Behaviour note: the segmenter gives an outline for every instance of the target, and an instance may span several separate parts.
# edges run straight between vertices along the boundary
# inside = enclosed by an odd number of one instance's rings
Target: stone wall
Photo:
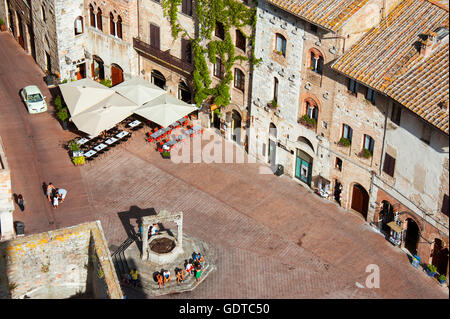
[[[122,292],[114,268],[100,222],[97,221],[39,234],[32,235],[1,243],[0,248],[1,255],[0,272],[1,279],[0,286],[0,293],[2,298],[45,298],[50,299],[73,298],[122,298]],[[103,276],[99,275],[100,267],[103,272]]]
[[[14,204],[12,199],[13,197],[11,189],[11,180],[10,171],[6,155],[1,137],[0,138],[0,226],[1,236],[0,240],[4,240],[11,239],[15,235],[13,222],[13,218]]]

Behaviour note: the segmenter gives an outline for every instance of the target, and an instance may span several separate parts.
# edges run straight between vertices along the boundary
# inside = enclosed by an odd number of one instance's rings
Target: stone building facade
[[[189,39],[195,38],[195,32],[193,14],[192,10],[185,13],[181,10],[181,5],[178,14],[178,19],[181,27],[187,35],[187,37],[180,36],[175,40],[172,35],[171,25],[167,18],[163,16],[163,9],[161,1],[145,0],[141,0],[138,8],[139,16],[137,20],[138,26],[138,30],[137,34],[133,40],[134,49],[137,53],[137,57],[138,73],[145,79],[164,89],[170,94],[188,103],[192,103],[193,94],[192,89],[192,73],[193,69],[192,58],[188,44]]]
[[[13,221],[13,215],[14,209],[13,196],[11,188],[11,173],[9,167],[8,162],[1,137],[0,138],[0,230],[1,234],[0,241],[7,240],[14,238],[15,234],[14,226]]]

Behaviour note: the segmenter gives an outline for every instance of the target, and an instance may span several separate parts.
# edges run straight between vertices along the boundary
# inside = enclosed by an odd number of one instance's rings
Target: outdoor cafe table
[[[122,131],[117,134],[116,135],[117,138],[120,139],[129,134],[127,131]]]
[[[90,151],[86,152],[83,154],[85,158],[90,158],[92,156],[97,153],[98,152],[96,152],[93,150],[88,150]]]
[[[143,122],[141,122],[137,120],[134,121],[128,124],[128,127],[133,128],[141,124]]]
[[[194,125],[193,128],[193,130],[195,133],[201,131],[202,127],[198,125]]]
[[[98,152],[108,147],[107,146],[107,145],[103,143],[100,143],[100,144],[94,147],[94,149]]]
[[[164,129],[160,129],[162,130],[159,130],[155,132],[150,135],[151,138],[155,139],[162,135],[166,132]]]
[[[172,146],[176,144],[176,141],[175,140],[171,140],[167,142],[161,147],[165,150],[169,150],[170,148],[170,146]]]
[[[187,119],[183,117],[182,119],[181,117],[181,119],[176,122],[179,122],[181,124],[183,124],[186,120],[187,122]]]
[[[105,143],[109,145],[111,145],[119,140],[113,137],[112,137],[107,140],[105,140]]]
[[[90,140],[88,139],[83,137],[83,138],[80,139],[76,141],[77,144],[81,146],[82,145],[88,142]]]

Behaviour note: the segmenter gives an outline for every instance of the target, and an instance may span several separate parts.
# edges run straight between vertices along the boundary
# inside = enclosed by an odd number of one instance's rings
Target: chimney
[[[428,35],[427,39],[426,39],[422,41],[421,40],[420,55],[426,58],[427,57],[431,54],[432,50],[433,47],[436,42],[436,34],[437,33],[433,32]]]

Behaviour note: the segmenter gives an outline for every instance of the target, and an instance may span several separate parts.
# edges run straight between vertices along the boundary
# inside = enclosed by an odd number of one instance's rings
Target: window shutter
[[[187,14],[190,16],[192,16],[192,0],[186,0],[187,4]]]
[[[90,24],[92,27],[96,27],[95,24],[95,17],[92,6],[90,8]]]
[[[447,216],[449,216],[449,196],[445,194],[443,198],[442,206],[441,211],[441,212]]]
[[[191,60],[190,41],[182,38],[181,41],[181,59],[186,62],[191,63]]]
[[[110,34],[114,36],[116,35],[115,32],[115,27],[114,22],[113,20],[114,18],[111,12],[110,15]]]
[[[395,164],[395,158],[394,158],[387,153],[385,153],[385,158],[384,162],[383,169],[384,172],[392,177],[394,176]]]
[[[122,21],[119,15],[117,25],[117,35],[121,40],[122,38]]]
[[[160,49],[160,29],[158,26],[151,24],[150,25],[150,45],[155,48],[158,49]]]

